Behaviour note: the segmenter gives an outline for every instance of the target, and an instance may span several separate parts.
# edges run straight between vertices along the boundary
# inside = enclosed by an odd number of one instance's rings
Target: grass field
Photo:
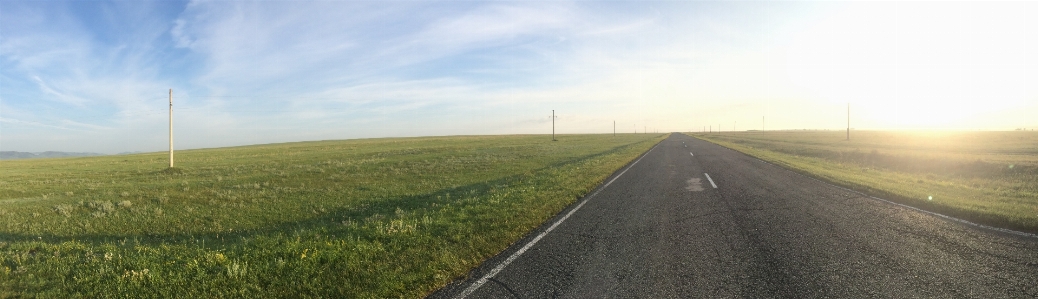
[[[693,133],[692,135],[843,186],[913,206],[995,226],[1038,233],[1038,132],[1024,131],[1000,132],[899,132],[851,131],[851,141],[846,141],[846,131],[770,131],[765,133],[757,132],[737,132],[714,134]]]
[[[665,134],[625,134],[617,135],[564,135],[556,143],[543,136],[444,137],[307,142],[185,151],[177,152],[177,170],[166,170],[166,153],[80,158],[4,161],[0,165],[0,297],[235,297],[323,297],[356,298],[420,297],[447,283],[498,252],[595,187],[608,176],[664,138]]]

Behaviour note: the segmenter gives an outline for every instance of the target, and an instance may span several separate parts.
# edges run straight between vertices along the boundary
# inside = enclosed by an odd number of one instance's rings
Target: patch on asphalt
[[[686,190],[695,192],[698,191],[703,191],[704,189],[700,178],[690,178],[687,182]]]

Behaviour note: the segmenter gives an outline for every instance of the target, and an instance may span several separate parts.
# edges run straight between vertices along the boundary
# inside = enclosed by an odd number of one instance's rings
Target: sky
[[[34,1],[0,0],[0,150],[98,152],[162,151],[168,148],[169,92],[172,88],[175,148],[186,149],[315,140],[452,135],[551,134],[554,109],[556,134],[606,133],[617,132],[777,129],[846,129],[849,104],[851,126],[858,130],[1008,130],[1038,127],[1038,35],[1038,2],[752,1],[228,1]]]

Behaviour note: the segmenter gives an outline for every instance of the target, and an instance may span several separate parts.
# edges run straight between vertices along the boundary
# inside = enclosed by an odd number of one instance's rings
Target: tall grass
[[[851,141],[846,141],[845,132],[805,131],[777,131],[773,132],[744,132],[717,134],[696,134],[692,135],[840,185],[914,206],[990,225],[1038,233],[1038,133],[1030,132],[884,132],[862,131],[852,132]]]
[[[593,188],[612,173],[666,136],[662,135],[564,135],[556,143],[543,136],[446,137],[307,142],[177,152],[177,170],[162,169],[167,162],[163,153],[83,158],[5,161],[0,172],[0,297],[38,296],[43,297],[355,297],[359,298],[420,297],[458,277],[501,250]]]

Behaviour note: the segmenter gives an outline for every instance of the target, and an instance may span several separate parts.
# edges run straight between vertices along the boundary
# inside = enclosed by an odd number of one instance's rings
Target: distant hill
[[[94,156],[101,156],[105,154],[93,153],[67,152],[49,151],[39,153],[8,151],[0,151],[0,160],[30,159],[37,158],[48,158],[71,157]]]

